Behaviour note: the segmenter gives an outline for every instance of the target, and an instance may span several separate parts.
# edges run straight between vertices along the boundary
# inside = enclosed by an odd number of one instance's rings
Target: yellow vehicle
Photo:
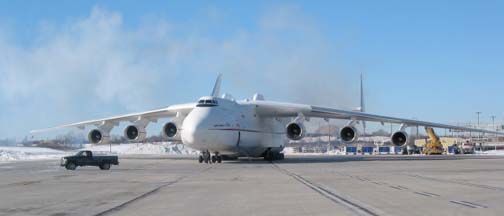
[[[427,155],[438,155],[443,154],[444,150],[443,146],[439,138],[435,133],[433,129],[434,128],[428,127],[425,128],[427,134],[429,138],[429,143],[428,141],[424,147],[423,152],[423,153]]]

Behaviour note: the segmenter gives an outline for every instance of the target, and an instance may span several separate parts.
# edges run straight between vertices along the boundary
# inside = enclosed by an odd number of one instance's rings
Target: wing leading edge
[[[385,116],[353,111],[349,111],[338,109],[315,106],[301,104],[283,103],[268,101],[253,101],[252,103],[256,105],[257,112],[259,115],[275,117],[293,117],[301,115],[308,117],[312,117],[334,119],[343,119],[374,122],[389,123],[403,124],[406,126],[421,126],[437,128],[451,129],[475,132],[504,135],[504,132],[493,131],[480,129],[457,126],[430,122],[407,119]]]
[[[65,128],[70,128],[74,127],[82,129],[87,126],[99,126],[108,124],[111,125],[116,125],[120,122],[127,121],[132,121],[132,122],[143,119],[150,121],[156,121],[161,118],[175,117],[179,113],[183,115],[186,115],[195,107],[196,103],[190,103],[186,104],[182,104],[170,106],[169,107],[142,112],[134,113],[123,115],[100,119],[80,122],[43,129],[33,130],[29,133],[36,133],[45,132],[58,129]]]

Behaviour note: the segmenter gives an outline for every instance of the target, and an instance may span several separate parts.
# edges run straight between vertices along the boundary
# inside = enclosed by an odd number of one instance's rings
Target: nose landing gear
[[[211,163],[221,163],[222,161],[222,156],[218,153],[220,152],[216,152],[212,155],[207,149],[206,151],[202,151],[200,155],[199,156],[199,160],[198,158],[199,163],[203,163],[203,162],[208,164]]]

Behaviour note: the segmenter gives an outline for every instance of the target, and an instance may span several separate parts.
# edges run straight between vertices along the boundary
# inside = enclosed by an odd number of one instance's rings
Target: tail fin
[[[365,112],[365,106],[364,97],[363,80],[363,76],[361,72],[360,79],[360,110],[361,112]]]
[[[363,80],[363,76],[361,72],[360,79],[360,106],[355,109],[354,111],[365,112],[365,108],[364,95]]]
[[[363,75],[361,72],[360,77],[360,107],[357,109],[361,112],[365,112],[365,107],[364,94],[363,79]],[[366,122],[362,120],[363,130],[364,136],[366,133]]]
[[[214,85],[211,96],[215,97],[219,97],[221,84],[221,80],[222,74],[219,74]]]

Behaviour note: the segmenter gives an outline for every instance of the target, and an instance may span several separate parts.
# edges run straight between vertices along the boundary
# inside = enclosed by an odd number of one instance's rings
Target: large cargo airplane
[[[149,111],[69,124],[51,128],[31,131],[32,133],[41,132],[61,128],[75,128],[84,129],[89,126],[93,126],[88,135],[89,142],[96,144],[109,142],[110,136],[110,131],[121,122],[130,122],[131,124],[124,129],[124,136],[131,141],[142,141],[146,136],[146,128],[149,123],[156,122],[162,118],[171,118],[171,120],[163,125],[163,135],[174,140],[181,140],[185,145],[202,152],[199,158],[200,163],[209,160],[220,162],[223,157],[238,157],[242,156],[255,157],[263,157],[268,160],[283,159],[282,151],[285,143],[285,139],[298,140],[303,138],[307,132],[304,125],[310,118],[337,119],[349,120],[346,126],[341,129],[339,134],[342,141],[347,142],[354,142],[358,137],[359,132],[356,126],[361,122],[376,122],[401,124],[400,129],[391,135],[391,144],[398,146],[403,146],[407,144],[409,137],[405,131],[409,127],[423,126],[437,128],[442,128],[493,134],[504,134],[500,132],[406,119],[370,114],[364,112],[362,81],[361,76],[361,106],[353,111],[301,104],[267,101],[261,94],[255,94],[253,98],[237,101],[227,94],[220,96],[221,75],[219,75],[214,86],[211,96],[205,96],[200,98],[197,103],[180,104]]]

